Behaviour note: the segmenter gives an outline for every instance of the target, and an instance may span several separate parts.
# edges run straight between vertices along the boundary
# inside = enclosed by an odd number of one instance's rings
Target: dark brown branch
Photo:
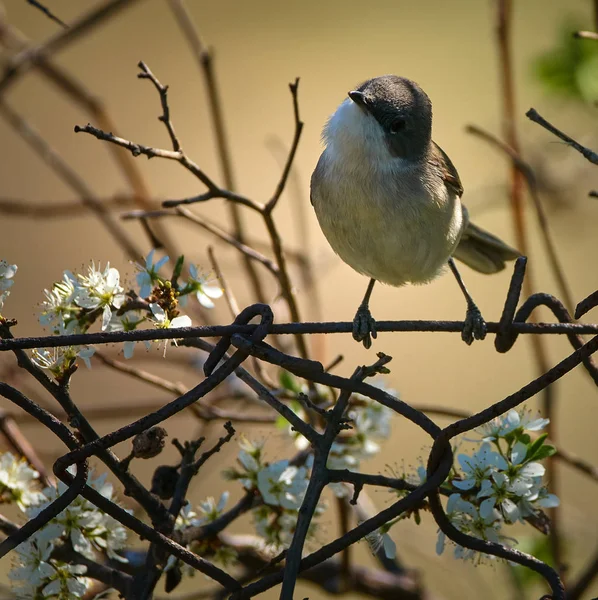
[[[88,90],[82,82],[53,62],[50,57],[40,56],[37,65],[41,74],[62,93],[94,118],[104,130],[116,132],[118,129],[103,103]],[[111,145],[109,151],[134,193],[132,200],[139,206],[147,210],[151,208],[151,204],[149,191],[134,160],[124,149]],[[0,15],[0,43],[22,52],[31,48],[30,40],[13,26],[3,21]],[[146,223],[142,220],[141,224],[152,243],[157,236],[172,257],[180,255],[170,237],[158,222],[155,226],[155,233],[148,228]]]
[[[193,22],[183,0],[169,0],[170,7],[192,50],[194,56],[203,75],[207,94],[208,104],[216,140],[217,151],[224,182],[224,188],[230,192],[235,192],[236,186],[230,150],[218,85],[216,79],[213,52],[202,43],[197,26]],[[237,204],[232,202],[228,204],[229,213],[233,226],[234,237],[241,244],[247,244],[245,228],[242,215]],[[243,263],[257,301],[264,302],[265,298],[261,280],[253,264],[244,255]]]
[[[546,252],[554,275],[557,281],[560,293],[564,299],[568,310],[572,311],[574,307],[573,297],[552,236],[542,202],[539,195],[536,177],[530,165],[526,162],[510,147],[488,132],[477,126],[470,125],[466,127],[466,131],[483,139],[507,155],[511,160],[513,164],[523,175],[527,184],[536,212]]]
[[[175,132],[173,124],[170,117],[170,111],[168,101],[168,86],[162,85],[158,79],[154,75],[146,64],[141,60],[138,65],[142,72],[138,74],[138,78],[143,79],[147,79],[151,81],[159,93],[163,114],[158,117],[158,120],[164,123],[170,137],[174,152],[181,152],[181,145]]]
[[[11,59],[0,82],[0,95],[4,94],[10,85],[14,83],[17,78],[33,67],[38,66],[41,61],[45,60],[50,56],[78,39],[106,20],[116,15],[121,9],[134,5],[137,0],[108,0],[97,7],[94,7],[88,12],[80,17],[67,29],[63,30],[52,36],[40,45],[24,50]]]
[[[27,3],[41,11],[44,14],[51,20],[63,27],[63,28],[68,29],[68,25],[64,22],[47,7],[40,2],[36,0],[26,0]]]
[[[595,152],[583,146],[566,134],[558,129],[540,115],[534,108],[530,108],[526,113],[526,116],[532,121],[540,125],[580,153],[589,161],[594,164],[598,165],[598,153]]]
[[[224,296],[232,318],[234,319],[240,311],[239,306],[233,293],[223,273],[217,260],[212,246],[208,246],[207,251],[213,271],[222,288]]]
[[[53,475],[49,474],[44,464],[29,441],[23,434],[11,415],[7,414],[5,410],[0,410],[0,431],[18,455],[23,456],[27,461],[40,475],[41,482],[46,486],[56,485]]]
[[[80,196],[81,201],[93,211],[116,241],[131,259],[137,260],[142,254],[130,237],[122,228],[118,222],[104,207],[91,189],[78,174],[42,137],[28,122],[0,99],[0,112],[11,126],[29,145],[35,152],[60,178]]]
[[[515,91],[515,81],[511,47],[513,4],[512,0],[498,0],[497,25],[497,37],[503,99],[503,108],[502,113],[505,142],[518,157],[522,157],[517,131],[517,117]],[[525,219],[523,185],[524,175],[514,162],[511,166],[511,187],[510,191],[511,209],[518,250],[524,255],[528,255],[528,236]],[[550,510],[553,523],[550,538],[553,553],[558,564],[562,562],[562,555],[559,515],[558,507]],[[534,336],[531,341],[538,373],[544,373],[548,369],[549,363],[548,355],[544,341],[541,337]],[[550,421],[548,432],[552,439],[556,442],[556,433],[553,429],[554,388],[546,388],[542,395],[542,412]],[[548,476],[554,489],[558,494],[558,474],[555,468],[555,463],[549,459],[547,463]],[[524,282],[527,295],[531,295],[535,290],[533,276],[530,272]],[[542,210],[538,201],[536,210]]]
[[[293,101],[293,107],[295,127],[294,135],[286,162],[280,179],[273,196],[268,202],[264,209],[266,213],[271,213],[276,206],[283,192],[291,170],[299,143],[304,123],[300,120],[299,111],[298,96],[299,78],[296,78],[295,82],[289,85]]]

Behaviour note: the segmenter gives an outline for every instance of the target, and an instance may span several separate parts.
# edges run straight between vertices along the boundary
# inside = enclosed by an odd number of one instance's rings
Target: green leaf
[[[178,257],[177,261],[173,270],[173,274],[171,278],[172,287],[176,289],[177,287],[178,279],[180,278],[184,262],[184,254]]]
[[[275,427],[280,430],[284,430],[287,429],[290,423],[281,415],[279,415],[276,419],[275,423]]]
[[[301,387],[296,378],[292,374],[285,370],[281,369],[279,373],[279,382],[281,387],[294,393],[301,393]]]
[[[531,438],[529,434],[520,432],[517,436],[517,440],[527,445],[531,443]],[[529,449],[528,452],[529,454]]]
[[[522,537],[518,536],[519,543],[518,549],[532,555],[548,564],[554,564],[549,538],[548,536],[524,536]],[[523,566],[510,563],[511,574],[519,586],[524,589],[543,580],[541,575]]]
[[[276,428],[280,429],[284,429],[288,428],[291,424],[286,418],[281,415],[279,415],[276,420],[275,423]],[[299,414],[303,408],[300,402],[296,400],[289,401],[289,407],[295,414]]]
[[[540,436],[530,445],[528,449],[527,456],[528,460],[535,460],[536,454],[539,451],[548,435],[549,434],[545,433]]]
[[[535,59],[533,63],[533,69],[535,77],[549,94],[592,103],[598,100],[598,43],[594,40],[574,38],[573,33],[581,29],[592,29],[592,25],[576,22],[570,19],[562,25],[558,40],[552,48]]]
[[[557,451],[556,447],[546,444],[541,447],[538,451],[534,457],[534,461],[539,461],[554,455]]]

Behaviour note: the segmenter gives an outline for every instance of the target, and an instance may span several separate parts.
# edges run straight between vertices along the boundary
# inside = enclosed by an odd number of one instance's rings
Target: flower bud
[[[132,453],[135,458],[149,459],[155,457],[163,450],[165,443],[165,437],[168,435],[165,429],[159,426],[155,426],[135,436],[132,443]]]

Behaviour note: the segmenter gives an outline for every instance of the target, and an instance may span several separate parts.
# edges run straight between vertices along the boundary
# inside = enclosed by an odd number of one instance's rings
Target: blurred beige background
[[[465,188],[464,200],[477,223],[514,244],[507,198],[508,166],[503,157],[463,130],[471,122],[500,135],[501,95],[495,39],[495,3],[488,0],[358,1],[187,1],[204,40],[216,51],[216,66],[239,191],[261,202],[269,198],[279,178],[281,157],[293,134],[292,106],[287,84],[300,76],[299,104],[305,127],[294,170],[301,193],[289,186],[275,212],[289,248],[307,249],[317,267],[320,314],[310,305],[309,292],[296,283],[303,319],[351,320],[368,283],[333,255],[318,227],[308,200],[309,178],[321,150],[319,135],[326,118],[359,81],[379,74],[396,73],[418,81],[434,104],[434,137],[456,164]],[[202,78],[165,0],[142,0],[56,55],[56,62],[73,73],[106,105],[122,136],[145,145],[169,148],[157,94],[149,82],[137,79],[137,61],[144,60],[163,84],[168,84],[171,114],[186,152],[217,180],[221,180]],[[551,226],[577,302],[598,287],[596,267],[598,202],[586,197],[595,179],[588,163],[523,116],[530,106],[582,141],[592,144],[590,116],[577,106],[548,99],[530,76],[530,61],[555,43],[560,24],[572,13],[591,29],[591,5],[585,0],[515,2],[512,45],[517,95],[518,129],[526,157],[564,191],[557,200],[545,197]],[[506,356],[495,353],[492,336],[467,348],[456,334],[381,334],[372,349],[394,356],[388,383],[407,401],[478,410],[515,391],[535,376],[530,340],[522,338]],[[93,216],[36,220],[0,215],[0,257],[20,266],[5,314],[20,320],[15,336],[41,334],[37,316],[44,289],[60,278],[64,269],[80,269],[92,260],[111,263],[132,278],[133,268]],[[85,125],[90,118],[32,70],[7,92],[6,103],[28,119],[102,199],[130,191],[104,143],[73,131],[74,124]],[[430,592],[444,598],[512,598],[504,566],[473,566],[454,560],[450,551],[437,558],[434,548],[436,529],[429,517],[420,528],[406,522],[391,530],[405,564],[420,569]],[[50,204],[78,199],[0,118],[0,197]],[[377,319],[462,319],[465,306],[456,282],[448,275],[428,286],[397,289],[379,286],[373,295],[372,312]],[[557,431],[560,445],[594,463],[598,457],[598,438],[595,434],[595,391],[588,377],[579,368],[558,384]],[[562,465],[559,491],[572,577],[580,571],[582,559],[595,552],[598,539],[597,486]],[[96,366],[90,373],[80,369],[73,384],[74,397],[84,409],[166,401],[171,397]],[[209,268],[206,247],[212,242],[240,304],[253,302],[235,254],[202,231],[171,220],[167,227],[188,259]],[[175,162],[139,157],[137,163],[154,199],[183,198],[205,190]],[[427,453],[427,439],[396,418],[393,435],[378,458],[365,467],[370,472],[384,471],[386,464],[412,464]],[[464,279],[487,320],[498,320],[512,269],[488,279],[463,267]],[[38,44],[59,28],[22,0],[4,0],[5,18]],[[350,374],[356,364],[371,361],[374,356],[343,334],[320,339],[314,349],[322,361],[344,354],[338,373]],[[227,487],[218,471],[232,464],[237,449],[231,445],[213,460],[193,489],[194,501]],[[558,294],[540,243],[533,211],[528,211],[532,265],[539,290]],[[177,368],[177,350],[169,350],[169,363],[160,363],[158,351],[148,354],[137,350],[137,364],[192,385],[201,375]],[[269,429],[237,428],[251,436],[267,437],[270,458],[291,456],[291,443]],[[49,464],[62,450],[52,437],[27,422],[23,426]],[[90,1],[47,0],[47,5],[66,22],[94,5]],[[172,438],[187,439],[196,434],[197,425],[187,416],[174,417],[166,426]],[[194,207],[196,212],[229,227],[222,199]],[[565,339],[546,339],[551,365],[571,351]],[[93,423],[104,433],[131,420],[128,413]],[[267,240],[261,222],[245,210],[250,238]],[[125,223],[145,252],[151,249],[138,224]],[[337,531],[332,511],[326,513],[322,542]],[[222,301],[212,316],[216,323],[231,320]],[[384,492],[371,494],[381,508],[390,500]],[[303,584],[298,594],[318,597],[320,592]],[[298,210],[308,224],[307,234],[300,233]],[[270,301],[278,293],[266,272]],[[151,469],[143,464],[139,474],[147,480]],[[366,550],[359,549],[360,560],[371,561]],[[214,425],[209,431],[215,438],[221,429]],[[198,576],[193,586],[208,585]],[[165,460],[175,460],[170,448]]]

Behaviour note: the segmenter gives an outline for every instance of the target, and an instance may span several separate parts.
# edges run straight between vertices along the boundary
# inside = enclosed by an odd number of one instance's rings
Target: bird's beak
[[[357,91],[351,91],[347,94],[353,102],[363,109],[367,109],[367,101],[365,96],[363,92]]]

